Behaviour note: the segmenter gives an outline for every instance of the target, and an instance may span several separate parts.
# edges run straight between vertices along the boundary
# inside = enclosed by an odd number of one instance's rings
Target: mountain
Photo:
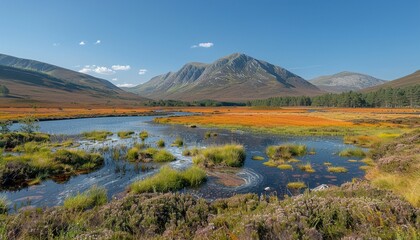
[[[387,88],[391,87],[392,88],[407,87],[411,86],[418,85],[420,84],[420,70],[403,77],[395,80],[389,81],[387,83],[369,88],[363,89],[362,92],[367,92],[374,91],[378,90],[382,88]]]
[[[117,105],[134,104],[145,99],[137,95],[125,92],[108,81],[85,74],[34,60],[24,59],[2,54],[0,54],[0,84],[8,88],[10,92],[6,97],[1,97],[1,106],[26,106],[35,104],[45,106],[76,106],[99,105]]]
[[[311,83],[315,85],[319,88],[325,91],[330,92],[337,93],[349,91],[357,91],[366,88],[383,84],[388,81],[378,79],[368,75],[358,73],[350,72],[341,72],[336,74],[332,75],[323,76],[310,80]]]
[[[260,99],[277,96],[296,96],[305,95],[310,96],[322,94],[322,91],[302,78],[290,72],[285,69],[240,53],[236,53],[217,60],[211,64],[199,63],[189,63],[185,65],[177,72],[171,72],[157,76],[145,83],[125,90],[133,92],[145,97],[155,99],[168,99],[189,101],[206,99],[222,101],[242,101],[256,99]]]

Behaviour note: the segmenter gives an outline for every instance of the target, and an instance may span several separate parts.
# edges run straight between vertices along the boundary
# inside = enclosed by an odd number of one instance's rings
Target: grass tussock
[[[139,134],[140,139],[143,141],[145,141],[149,136],[148,132],[146,131],[141,131]]]
[[[133,183],[130,188],[132,192],[136,193],[155,192],[164,192],[175,191],[181,189],[185,187],[196,187],[202,184],[206,179],[206,175],[205,171],[198,167],[194,166],[188,169],[183,171],[179,171],[171,168],[167,166],[163,166],[159,171],[159,172],[151,177]]]
[[[342,150],[339,154],[339,156],[344,157],[365,157],[366,155],[366,154],[362,149],[358,148],[349,148]]]
[[[289,164],[281,164],[277,166],[279,169],[284,170],[293,170],[293,166]]]
[[[309,173],[314,173],[315,171],[312,166],[311,163],[307,162],[309,163],[298,165],[298,168],[302,171]]]
[[[345,136],[344,139],[344,143],[348,144],[352,144],[360,147],[369,148],[376,146],[381,142],[381,138],[377,136],[358,135],[354,136]]]
[[[88,140],[103,141],[105,141],[108,137],[112,135],[112,132],[100,130],[94,130],[96,131],[84,132],[82,133],[83,137]]]
[[[255,160],[260,161],[265,160],[265,158],[261,156],[252,156],[252,160]]]
[[[198,147],[194,147],[189,149],[184,149],[182,153],[183,156],[195,156],[199,154],[200,153],[200,149],[196,148]]]
[[[83,211],[94,207],[103,205],[107,203],[107,192],[105,188],[97,187],[98,186],[93,186],[93,187],[86,191],[82,193],[78,193],[77,195],[67,198],[64,202],[64,208],[71,210],[78,211]]]
[[[134,133],[134,131],[121,131],[117,133],[118,137],[120,137],[122,139],[130,138]]]
[[[242,145],[232,144],[220,146],[214,146],[203,149],[200,149],[199,153],[193,157],[193,163],[206,167],[220,166],[239,167],[243,166],[245,159],[246,155],[244,147]]]
[[[7,214],[8,212],[8,201],[6,197],[5,196],[1,196],[0,194],[0,215],[3,214]]]
[[[287,188],[292,189],[302,189],[307,187],[305,183],[303,182],[297,181],[299,182],[290,182],[287,184]]]
[[[165,141],[163,139],[159,139],[156,143],[156,146],[160,148],[166,147],[165,146]]]
[[[299,156],[304,156],[307,152],[307,148],[305,145],[291,144],[284,144],[286,145],[272,146],[268,146],[266,149],[266,153],[269,158],[273,160],[281,160],[279,159],[288,160],[292,158],[292,157]]]
[[[348,169],[344,167],[334,166],[329,166],[327,169],[328,172],[337,173],[347,173],[348,171]]]
[[[175,161],[176,157],[171,153],[165,149],[145,148],[141,148],[138,146],[134,146],[127,151],[127,155],[126,156],[128,160],[133,162],[137,161],[148,162],[152,161],[157,162],[168,162]]]
[[[171,145],[172,146],[178,147],[182,147],[184,144],[184,142],[182,138],[181,137],[177,137]]]

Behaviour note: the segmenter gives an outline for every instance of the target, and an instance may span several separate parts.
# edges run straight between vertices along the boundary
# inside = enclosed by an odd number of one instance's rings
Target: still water
[[[164,139],[167,145],[167,149],[176,156],[177,160],[168,164],[177,169],[184,169],[192,164],[191,158],[182,156],[182,148],[197,147],[203,147],[220,144],[237,143],[244,145],[247,155],[244,167],[236,174],[244,180],[244,184],[237,187],[226,187],[210,176],[207,182],[197,189],[186,189],[182,190],[211,200],[217,198],[231,196],[238,193],[255,193],[260,194],[264,192],[264,188],[268,187],[280,196],[289,193],[285,185],[291,181],[304,181],[309,188],[313,188],[321,184],[328,184],[339,185],[356,177],[363,177],[364,172],[359,170],[360,162],[348,162],[348,158],[339,157],[338,152],[344,148],[352,147],[342,143],[342,137],[292,137],[215,129],[193,128],[177,125],[164,125],[152,123],[155,116],[137,116],[135,117],[107,117],[48,121],[40,122],[40,131],[56,135],[63,135],[76,136],[85,131],[102,130],[112,131],[114,135],[104,142],[95,142],[79,140],[81,144],[79,148],[90,151],[96,151],[107,147],[111,149],[117,146],[130,148],[135,142],[139,142],[138,133],[144,130],[149,131],[149,137],[146,142],[153,146],[158,139]],[[100,169],[91,173],[72,177],[66,183],[57,183],[51,180],[44,181],[39,185],[32,186],[18,191],[4,191],[0,193],[5,196],[16,206],[28,205],[35,206],[52,206],[62,204],[65,198],[88,189],[94,185],[102,186],[107,189],[109,198],[116,197],[123,193],[132,182],[154,174],[162,164],[147,165],[154,168],[146,171],[140,170],[139,164],[129,163],[125,161],[114,161],[111,150],[101,152],[105,159],[105,165]],[[315,155],[308,155],[296,158],[304,163],[310,162],[316,173],[306,173],[295,167],[294,170],[283,170],[263,165],[263,161],[251,160],[252,156],[258,155],[266,157],[265,148],[270,145],[276,145],[286,143],[292,143],[305,144],[309,149],[313,148],[317,151]],[[323,163],[327,161],[336,166],[343,166],[349,169],[349,173],[329,173]],[[116,132],[127,130],[136,131],[132,139],[118,139]],[[177,137],[181,137],[184,141],[184,147],[180,148],[168,146]],[[218,136],[205,139],[204,135],[209,130],[216,132]],[[179,116],[184,113],[174,113]]]

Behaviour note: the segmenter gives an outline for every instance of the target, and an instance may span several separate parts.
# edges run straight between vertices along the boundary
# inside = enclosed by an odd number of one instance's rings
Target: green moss
[[[125,139],[131,137],[134,133],[134,131],[121,131],[117,133],[118,137],[122,138],[120,139]]]
[[[344,157],[362,157],[366,156],[366,154],[362,149],[358,148],[349,148],[342,150],[339,154],[339,156]]]
[[[95,186],[94,186],[88,190],[87,191],[68,198],[64,201],[64,207],[67,209],[72,210],[81,211],[92,208],[98,206],[104,205],[107,201],[107,196],[106,189]]]
[[[95,130],[97,131],[85,132],[82,133],[82,134],[85,139],[90,140],[103,141],[107,139],[108,137],[112,135],[112,132],[106,131],[99,131]]]
[[[344,173],[348,172],[348,169],[344,167],[331,166],[330,165],[327,169],[328,172],[339,173]]]
[[[300,182],[301,181],[297,182],[290,182],[287,184],[287,188],[294,189],[302,189],[307,187],[305,183],[304,182]]]

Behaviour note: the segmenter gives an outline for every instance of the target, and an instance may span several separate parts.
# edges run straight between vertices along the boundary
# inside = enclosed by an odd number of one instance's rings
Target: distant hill
[[[387,83],[377,86],[369,88],[363,89],[362,92],[367,92],[374,91],[378,90],[382,88],[388,88],[390,87],[394,88],[407,87],[411,86],[418,85],[420,84],[420,70],[408,75],[395,80],[389,81]]]
[[[100,106],[117,105],[134,105],[146,100],[134,94],[128,93],[120,89],[108,81],[78,72],[34,60],[23,59],[11,56],[0,54],[0,85],[6,86],[10,92],[7,97],[1,97],[0,106],[28,106],[28,104],[33,104],[41,106],[75,106],[73,107],[96,105]]]
[[[148,98],[157,99],[168,99],[189,101],[194,100],[202,100],[206,99],[222,101],[241,101],[278,96],[297,96],[304,95],[311,96],[324,93],[320,89],[298,76],[290,72],[285,69],[240,53],[237,53],[224,57],[210,64],[200,63],[189,63],[185,65],[177,72],[171,72],[157,76],[145,83],[132,88],[125,89]]]
[[[358,73],[350,72],[341,72],[336,74],[332,75],[323,76],[310,80],[311,83],[315,85],[319,88],[325,91],[330,92],[337,93],[351,91],[357,91],[362,89],[379,85],[386,83],[388,81],[378,79],[374,77],[367,75]]]

